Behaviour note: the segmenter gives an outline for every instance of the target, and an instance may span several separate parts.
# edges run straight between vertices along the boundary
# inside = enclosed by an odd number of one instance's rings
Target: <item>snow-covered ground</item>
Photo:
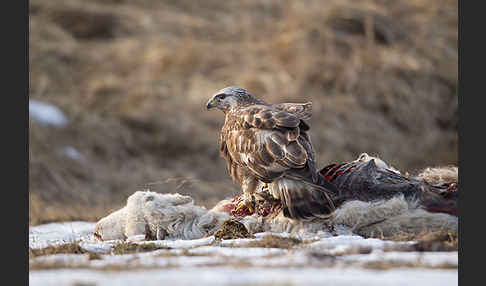
[[[269,248],[257,243],[263,241],[268,234],[285,238],[291,234],[258,233],[254,239],[241,239],[218,241],[211,237],[193,240],[176,240],[140,241],[139,237],[129,238],[132,243],[154,245],[160,248],[153,251],[115,255],[112,249],[122,241],[98,241],[92,234],[95,224],[87,222],[70,222],[68,223],[54,223],[32,227],[29,231],[29,248],[35,249],[76,242],[85,250],[99,255],[94,258],[88,254],[54,254],[30,258],[29,285],[232,285],[415,285],[458,285],[458,252],[407,252],[394,250],[393,247],[410,244],[414,242],[396,242],[365,238],[350,234],[335,236],[322,234],[312,238],[306,237],[302,242],[288,248]]]

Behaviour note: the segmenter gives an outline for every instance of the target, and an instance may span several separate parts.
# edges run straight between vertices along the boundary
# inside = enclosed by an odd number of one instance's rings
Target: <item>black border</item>
[[[28,98],[29,84],[28,61],[29,57],[28,48],[28,29],[29,25],[28,10],[29,4],[28,0],[2,1],[2,15],[0,23],[2,42],[0,46],[2,50],[2,76],[1,87],[2,113],[0,117],[0,126],[2,126],[2,162],[4,166],[1,176],[2,182],[3,205],[1,214],[4,223],[1,229],[4,261],[7,265],[4,269],[4,281],[15,281],[7,284],[22,285],[28,285],[29,274],[28,257],[28,163]]]
[[[483,153],[481,149],[486,144],[482,135],[484,121],[483,117],[485,113],[484,106],[479,100],[483,94],[485,78],[482,64],[486,47],[483,39],[484,25],[481,21],[484,17],[482,7],[473,5],[482,2],[458,0],[459,28],[458,48],[459,52],[458,97],[459,119],[458,127],[459,147],[459,184],[460,188],[459,199],[459,267],[458,271],[459,285],[470,285],[481,284],[484,265],[483,259],[484,251],[481,247],[484,243],[484,237],[481,230],[485,224],[483,220],[485,208],[483,180],[484,180]]]
[[[15,281],[7,284],[28,285],[29,274],[28,253],[28,218],[29,214],[28,183],[29,179],[28,174],[29,163],[28,130],[29,62],[29,52],[28,48],[29,34],[29,0],[17,0],[3,3],[1,28],[3,33],[2,44],[3,65],[2,90],[3,111],[2,118],[3,131],[2,138],[3,150],[4,168],[2,174],[3,184],[2,192],[4,196],[3,201],[3,221],[8,223],[2,227],[2,238],[5,251],[3,255],[7,264],[4,273],[8,274],[4,281]]]
[[[463,144],[461,128],[464,122],[463,102],[462,98],[464,89],[463,88],[462,80],[463,64],[463,17],[464,19],[463,10],[463,1],[458,0],[458,84],[457,88],[458,102],[458,124],[457,128],[458,136],[458,159],[459,163],[458,176],[458,182],[460,189],[464,189],[464,183],[463,176],[464,172],[463,165]],[[464,283],[465,277],[464,278],[463,265],[463,232],[464,210],[463,196],[460,194],[458,198],[459,218],[458,232],[459,234],[458,259],[458,283]]]

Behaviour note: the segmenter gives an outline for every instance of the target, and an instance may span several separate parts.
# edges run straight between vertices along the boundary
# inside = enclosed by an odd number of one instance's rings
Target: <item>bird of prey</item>
[[[238,87],[227,87],[215,93],[207,103],[207,109],[216,108],[222,111],[225,115],[225,122],[220,135],[220,154],[225,159],[228,170],[234,182],[241,186],[245,198],[241,204],[250,207],[253,196],[257,190],[266,187],[274,198],[281,200],[283,207],[283,212],[286,217],[304,220],[329,217],[334,209],[334,205],[331,196],[337,192],[335,186],[324,179],[318,172],[316,168],[315,153],[308,133],[310,126],[304,121],[311,117],[311,103],[289,103],[273,104],[267,103],[253,96],[245,89]]]

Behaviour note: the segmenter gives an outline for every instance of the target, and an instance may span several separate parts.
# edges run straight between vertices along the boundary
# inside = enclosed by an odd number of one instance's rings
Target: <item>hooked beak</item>
[[[206,106],[207,110],[211,109],[211,108],[215,107],[220,104],[221,104],[221,101],[215,97],[213,96],[208,102]]]
[[[208,102],[206,106],[207,110],[208,110],[214,107],[215,105],[213,101],[213,99],[212,99],[209,101]]]

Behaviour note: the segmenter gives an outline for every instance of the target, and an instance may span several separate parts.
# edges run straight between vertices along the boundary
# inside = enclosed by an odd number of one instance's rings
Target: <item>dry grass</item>
[[[29,258],[34,258],[40,256],[50,255],[57,254],[88,254],[89,260],[100,259],[100,255],[97,253],[85,250],[79,246],[78,242],[72,242],[74,243],[69,243],[57,245],[50,246],[43,248],[35,249],[29,248]]]
[[[385,247],[385,251],[458,251],[459,242],[458,240],[459,238],[458,233],[447,231],[429,232],[431,231],[424,231],[417,234],[397,233],[394,237],[383,238],[386,239],[396,241],[409,241],[413,240],[417,242],[413,245],[401,246]]]
[[[414,248],[418,251],[458,251],[459,242],[459,238],[458,233],[447,232],[445,231],[441,231],[439,232],[435,232],[425,233],[417,240],[417,244],[414,245]]]
[[[77,269],[92,269],[108,271],[121,271],[143,269],[150,269],[154,267],[138,267],[130,265],[108,265],[101,267],[94,267],[89,264],[89,260],[102,259],[101,254],[85,250],[76,242],[74,242],[37,249],[29,248],[29,271],[38,270],[68,268]],[[121,242],[114,245],[111,254],[116,255],[129,254],[153,251],[159,249],[167,249],[166,247],[158,246],[152,243],[137,244],[132,242]],[[35,258],[42,256],[54,255],[55,254],[70,254],[87,255],[86,259],[84,260],[73,262],[68,259],[50,259],[52,260],[37,259]]]
[[[399,268],[410,268],[441,269],[457,269],[457,265],[446,263],[430,266],[432,265],[423,264],[419,262],[403,262],[375,261],[364,263],[362,267],[364,268],[376,270],[387,270]]]
[[[317,151],[319,165],[353,159],[362,152],[376,154],[401,170],[417,170],[434,165],[457,164],[457,1],[447,0],[382,1],[376,0],[357,1],[345,0],[317,1],[215,1],[171,1],[31,0],[30,5],[30,97],[58,105],[69,117],[72,123],[64,129],[44,127],[32,122],[29,126],[29,186],[31,194],[30,224],[47,221],[77,219],[93,220],[124,204],[129,195],[149,182],[164,182],[151,185],[153,191],[189,193],[197,202],[209,206],[240,191],[231,182],[217,148],[218,130],[222,124],[222,113],[205,111],[204,106],[210,94],[227,85],[237,85],[270,102],[313,102],[312,139]],[[68,145],[74,147],[86,157],[86,164],[65,157],[60,150]]]
[[[147,243],[139,244],[131,242],[122,242],[113,246],[112,254],[126,254],[144,252],[148,252],[159,249],[170,249],[170,248],[158,245],[154,243]]]
[[[266,235],[268,236],[264,236],[261,240],[256,240],[249,243],[244,246],[245,247],[254,247],[273,248],[277,248],[290,249],[302,243],[302,241],[296,238],[285,238],[273,235]]]

